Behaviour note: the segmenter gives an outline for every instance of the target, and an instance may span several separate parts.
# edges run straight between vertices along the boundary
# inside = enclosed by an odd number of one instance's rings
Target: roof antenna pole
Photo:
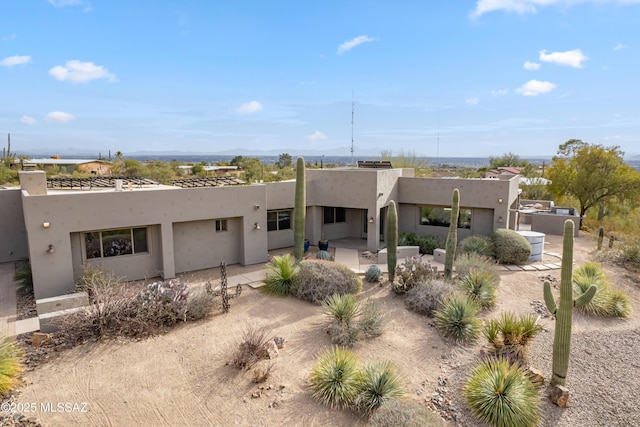
[[[352,110],[351,131],[351,157],[352,165],[354,165],[354,115],[354,110],[355,106],[354,101],[354,94],[352,89]]]
[[[439,152],[440,132],[440,106],[438,109],[437,128],[437,149],[436,162],[439,166]]]

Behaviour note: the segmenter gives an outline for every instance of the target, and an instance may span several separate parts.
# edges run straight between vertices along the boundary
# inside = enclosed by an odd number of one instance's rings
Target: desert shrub
[[[30,263],[27,263],[17,268],[14,274],[13,280],[18,283],[18,292],[23,295],[33,294],[34,291],[33,286],[33,282],[32,271]]]
[[[442,303],[452,292],[452,288],[450,284],[440,279],[433,279],[414,287],[406,293],[405,303],[408,309],[419,314],[431,316],[439,308]]]
[[[318,356],[309,378],[312,391],[313,397],[322,403],[331,407],[340,407],[345,408],[351,406],[358,395],[359,390],[358,385],[358,360],[355,354],[349,350],[338,347],[334,347],[325,351]]]
[[[217,298],[203,287],[200,287],[188,293],[186,305],[186,320],[191,321],[200,320],[209,316],[218,303]]]
[[[363,369],[358,372],[357,380],[358,384],[358,394],[354,402],[356,407],[366,414],[370,414],[381,406],[385,402],[389,399],[399,397],[403,395],[402,381],[398,371],[389,361],[380,362],[367,364]]]
[[[446,337],[462,342],[469,342],[476,339],[480,331],[481,324],[480,320],[476,317],[480,309],[477,303],[465,295],[454,294],[446,298],[439,309],[435,312],[436,326]]]
[[[639,268],[640,266],[640,240],[627,243],[626,242],[621,245],[616,258],[619,262],[625,266]]]
[[[298,267],[294,258],[291,255],[287,254],[282,256],[276,256],[268,263],[265,281],[265,285],[263,288],[266,292],[277,295],[289,295],[292,284],[296,281],[298,271]]]
[[[396,267],[396,281],[392,285],[392,290],[397,294],[403,294],[417,285],[425,283],[435,278],[436,274],[430,263],[424,263],[421,256],[406,257],[404,263]]]
[[[321,260],[332,261],[333,261],[333,258],[329,252],[325,250],[319,250],[316,255],[316,258]]]
[[[472,271],[480,271],[490,273],[497,284],[500,278],[495,260],[494,259],[472,252],[459,255],[455,261],[455,268],[458,278],[462,278],[468,275]]]
[[[445,243],[443,240],[436,236],[430,235],[423,236],[419,236],[417,240],[415,245],[419,246],[419,250],[421,254],[428,254],[432,255],[434,253],[434,249],[444,247]]]
[[[242,338],[239,342],[232,356],[232,362],[234,366],[240,369],[249,369],[261,360],[267,357],[266,347],[267,343],[271,340],[270,333],[265,327],[254,324],[248,326],[244,329]]]
[[[299,271],[298,276],[291,289],[292,294],[301,299],[314,303],[318,303],[323,301],[328,297],[334,294],[356,294],[362,290],[362,282],[359,276],[350,269],[342,264],[313,260],[304,260],[299,263]]]
[[[527,347],[533,337],[542,330],[542,326],[538,324],[538,318],[532,314],[524,314],[517,317],[513,312],[504,312],[496,319],[492,319],[484,324],[483,333],[490,345],[493,346],[496,355],[503,356],[512,362],[519,362],[526,363]]]
[[[370,427],[444,427],[445,425],[442,419],[436,414],[425,406],[414,400],[393,398],[386,401],[373,413],[369,420]]]
[[[20,348],[12,338],[4,336],[0,338],[0,397],[4,397],[16,387],[19,383],[19,377],[23,370],[22,361],[21,363],[22,352]]]
[[[578,308],[585,313],[604,316],[627,317],[630,315],[630,305],[628,297],[622,291],[613,290],[607,280],[603,270],[599,264],[594,262],[588,262],[576,269],[573,275],[573,286],[574,298],[580,297],[583,293],[587,291],[591,285],[595,285],[597,290],[594,296],[588,304]]]
[[[379,282],[382,278],[382,272],[380,268],[376,265],[372,263],[367,269],[365,273],[365,280],[370,283],[377,282]]]
[[[399,234],[398,239],[398,246],[418,246],[418,237],[415,233],[411,232],[404,232]]]
[[[492,239],[493,248],[497,262],[505,264],[520,264],[526,262],[529,258],[531,254],[531,246],[525,237],[513,230],[507,229],[499,229],[494,232]]]
[[[489,258],[493,257],[493,250],[491,240],[485,236],[475,235],[464,238],[458,245],[459,254],[471,253],[475,253]]]
[[[489,308],[495,305],[496,295],[496,288],[497,282],[495,276],[488,272],[479,270],[471,270],[468,274],[461,278],[460,282],[460,286],[464,292],[476,302],[484,309]]]
[[[386,322],[386,316],[379,305],[374,301],[369,301],[363,306],[357,301],[356,297],[350,294],[341,295],[335,294],[326,299],[323,305],[324,312],[330,320],[328,331],[331,337],[333,343],[341,346],[350,347],[362,338],[368,338],[378,336],[382,333],[383,326]]]
[[[533,427],[537,425],[539,418],[538,412],[539,394],[522,368],[515,364],[511,364],[505,359],[486,359],[473,368],[463,388],[463,397],[473,414],[481,420],[493,426],[506,427]]]
[[[160,281],[149,284],[142,291],[139,297],[140,301],[138,315],[142,321],[159,326],[172,326],[180,320],[186,321],[187,303],[187,299],[189,291],[186,284],[177,279],[172,279],[167,281]]]

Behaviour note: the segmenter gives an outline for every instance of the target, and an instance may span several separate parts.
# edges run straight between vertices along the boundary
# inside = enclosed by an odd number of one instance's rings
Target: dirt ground
[[[232,301],[231,313],[215,315],[204,321],[181,325],[164,335],[140,341],[121,340],[86,344],[67,351],[25,375],[25,383],[16,402],[38,405],[38,411],[30,415],[52,426],[365,426],[367,421],[354,412],[325,407],[312,400],[306,379],[319,352],[331,345],[319,307],[293,298],[277,298],[245,286],[241,298]],[[640,425],[640,418],[637,400],[640,394],[639,329],[640,286],[628,271],[606,265],[610,282],[632,298],[633,315],[628,320],[602,319],[575,314],[573,344],[567,385],[571,392],[570,407],[562,410],[549,403],[544,389],[541,405],[544,426],[616,426]],[[355,350],[362,360],[392,360],[405,375],[407,397],[428,404],[442,398],[442,407],[455,418],[448,425],[481,426],[465,408],[460,398],[460,388],[470,367],[477,359],[483,343],[481,338],[475,345],[461,347],[444,340],[432,325],[432,319],[414,314],[405,309],[403,299],[390,292],[389,287],[365,283],[360,299],[373,298],[382,302],[390,320],[382,336],[357,346]],[[227,363],[245,328],[253,323],[265,326],[286,341],[274,363],[271,378],[262,385],[252,384],[252,372],[240,371]],[[542,300],[542,279],[548,275],[559,279],[560,270],[545,272],[502,272],[497,307],[482,316],[490,319],[505,310],[533,313]],[[530,351],[531,365],[550,377],[554,320],[543,317],[544,331],[534,340]],[[596,243],[588,236],[577,238],[574,258],[577,265],[591,258]],[[561,237],[548,236],[545,251],[561,252]],[[74,410],[58,412],[42,411],[41,403],[51,403],[50,408],[59,408],[58,403],[80,404],[66,407]]]

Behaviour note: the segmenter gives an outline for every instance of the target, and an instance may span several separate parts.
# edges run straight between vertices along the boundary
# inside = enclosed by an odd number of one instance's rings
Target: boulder
[[[551,393],[550,395],[550,399],[553,403],[562,408],[566,408],[568,405],[569,394],[569,390],[563,386],[557,385],[552,387]]]
[[[273,359],[278,356],[279,352],[278,353],[278,348],[274,340],[270,340],[272,341],[268,341],[265,345],[265,349],[267,354],[268,359]]]
[[[45,345],[49,345],[53,344],[53,340],[50,334],[39,332],[34,332],[32,336],[32,345],[34,348],[38,348]]]

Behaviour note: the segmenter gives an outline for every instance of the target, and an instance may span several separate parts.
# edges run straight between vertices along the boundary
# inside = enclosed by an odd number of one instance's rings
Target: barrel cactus
[[[392,200],[389,204],[387,214],[387,257],[389,281],[393,283],[395,276],[395,271],[397,263],[397,253],[398,231],[397,211],[395,202]]]
[[[457,245],[457,229],[459,210],[459,200],[460,198],[458,189],[454,189],[453,192],[452,201],[451,216],[449,230],[445,247],[446,252],[445,257],[445,268],[444,270],[446,279],[451,279],[453,268],[453,263]]]
[[[304,257],[305,224],[306,205],[305,174],[305,165],[303,157],[298,157],[296,165],[296,180],[295,195],[294,218],[294,252],[296,260],[300,261]]]
[[[316,258],[318,259],[331,261],[332,259],[332,257],[328,251],[324,250],[319,250],[317,253]]]
[[[593,285],[577,299],[573,299],[572,269],[573,265],[574,222],[568,219],[564,224],[563,243],[563,250],[561,267],[560,300],[557,306],[552,294],[550,282],[544,282],[544,300],[549,311],[556,316],[556,320],[554,340],[551,384],[565,386],[569,362],[573,307],[581,307],[590,302],[598,289]]]
[[[380,281],[382,276],[382,272],[380,268],[376,265],[372,263],[367,269],[365,273],[365,280],[370,283],[376,282]]]

